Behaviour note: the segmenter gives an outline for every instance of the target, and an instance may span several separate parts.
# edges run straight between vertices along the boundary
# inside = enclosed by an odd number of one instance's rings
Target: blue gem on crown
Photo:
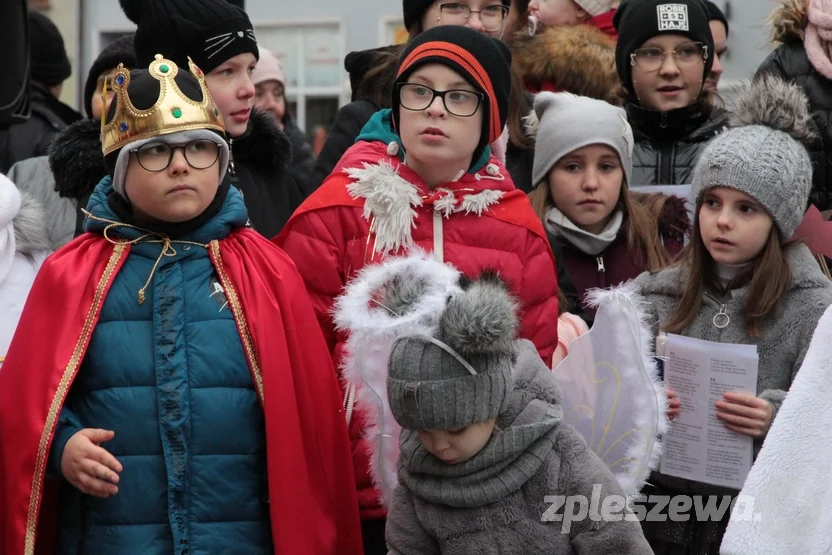
[[[126,122],[122,122],[119,127],[120,131],[122,132],[126,132],[128,128],[128,124]]]
[[[123,85],[125,80],[123,75],[119,75],[116,79],[116,83],[120,86],[122,86]]]

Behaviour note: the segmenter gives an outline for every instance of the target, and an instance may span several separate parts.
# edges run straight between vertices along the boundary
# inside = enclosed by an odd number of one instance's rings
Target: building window
[[[286,78],[286,96],[289,110],[298,125],[311,138],[318,126],[322,125],[328,128],[335,119],[335,115],[343,100],[347,99],[343,66],[344,52],[344,39],[340,23],[318,23],[300,24],[257,25],[255,30],[259,44],[274,53],[282,63]]]
[[[406,43],[408,39],[408,32],[404,25],[402,18],[398,16],[386,16],[381,19],[381,32],[380,34],[381,42],[380,46],[395,45],[401,45]]]

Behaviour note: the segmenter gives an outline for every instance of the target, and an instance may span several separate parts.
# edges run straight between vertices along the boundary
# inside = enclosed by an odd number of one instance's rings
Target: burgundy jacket
[[[596,256],[586,254],[562,238],[556,238],[550,233],[548,234],[550,242],[558,241],[557,249],[559,256],[556,261],[559,268],[562,264],[566,273],[577,291],[580,304],[579,308],[586,320],[594,320],[595,310],[587,306],[584,299],[586,291],[593,288],[607,288],[616,286],[636,277],[648,269],[645,254],[639,249],[631,249],[628,244],[627,232],[628,222],[626,217],[614,242]],[[681,251],[684,245],[684,237],[691,226],[684,200],[671,196],[664,206],[659,219],[658,232],[667,251],[674,257]]]

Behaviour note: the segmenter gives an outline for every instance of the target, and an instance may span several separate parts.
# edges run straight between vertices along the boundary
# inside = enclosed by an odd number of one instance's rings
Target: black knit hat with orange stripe
[[[483,107],[483,130],[481,140],[472,159],[477,160],[485,147],[499,138],[506,123],[511,82],[511,52],[505,44],[464,26],[446,25],[432,28],[420,34],[408,44],[401,56],[397,70],[397,77],[393,88],[392,111],[394,125],[398,128],[400,104],[398,83],[404,83],[415,70],[426,64],[442,64],[458,73],[478,91],[487,96]]]

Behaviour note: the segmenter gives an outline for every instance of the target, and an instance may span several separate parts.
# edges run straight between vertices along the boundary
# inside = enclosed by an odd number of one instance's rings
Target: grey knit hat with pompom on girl
[[[698,205],[706,191],[719,186],[732,188],[748,195],[761,203],[774,220],[784,242],[790,239],[803,219],[812,185],[812,166],[805,144],[817,138],[816,128],[812,120],[806,96],[801,87],[770,75],[763,75],[744,85],[740,91],[730,118],[730,128],[711,141],[701,155],[693,174],[692,191]]]
[[[388,396],[392,414],[401,427],[408,430],[456,430],[497,417],[506,407],[512,387],[511,371],[516,357],[516,335],[518,328],[517,303],[509,293],[506,284],[493,273],[487,273],[472,282],[462,284],[463,291],[450,298],[443,313],[435,336],[414,335],[401,338],[395,343],[388,365]]]

